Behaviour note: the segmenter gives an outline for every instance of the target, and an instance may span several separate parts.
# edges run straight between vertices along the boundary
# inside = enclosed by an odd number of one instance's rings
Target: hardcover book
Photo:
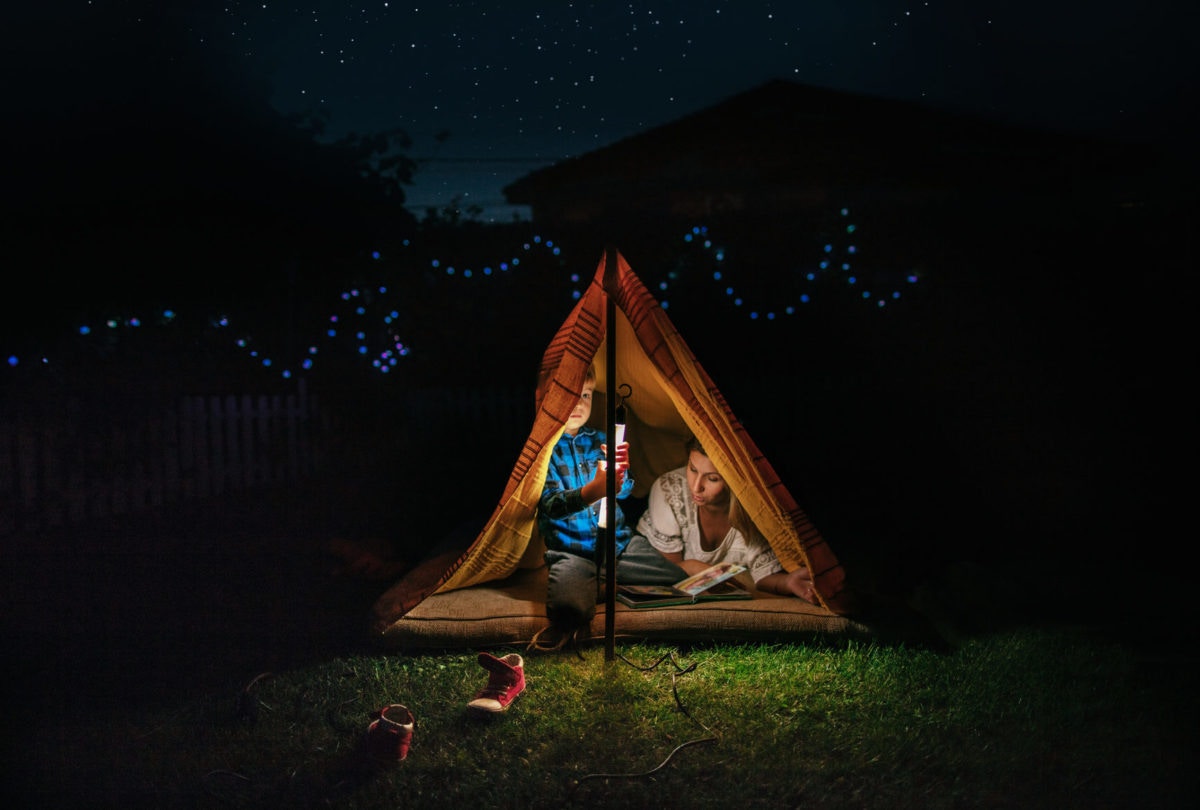
[[[633,608],[657,607],[722,600],[751,599],[753,595],[732,578],[748,569],[742,565],[730,563],[720,563],[672,585],[618,585],[616,597],[622,603]]]

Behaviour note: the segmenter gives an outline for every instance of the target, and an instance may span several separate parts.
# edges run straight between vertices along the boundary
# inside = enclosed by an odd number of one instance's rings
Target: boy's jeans
[[[596,564],[592,558],[560,550],[546,550],[544,558],[548,566],[547,615],[551,622],[562,629],[571,630],[589,624],[596,611],[598,588]],[[634,534],[626,548],[617,556],[616,573],[618,583],[646,585],[650,584],[670,585],[687,577],[687,573],[681,567],[665,559],[644,537]]]

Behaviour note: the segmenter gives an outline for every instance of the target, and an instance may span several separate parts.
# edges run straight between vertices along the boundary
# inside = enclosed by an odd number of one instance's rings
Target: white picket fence
[[[345,420],[352,417],[328,414],[302,380],[288,393],[180,396],[164,408],[144,408],[145,415],[135,416],[69,399],[45,408],[14,414],[0,411],[0,537],[147,511],[305,479],[319,472],[335,443],[339,457],[344,456]],[[382,452],[429,444],[449,430],[522,437],[532,418],[533,395],[528,389],[456,388],[420,388],[393,395],[394,417],[387,426],[390,441],[377,447]]]
[[[321,418],[314,399],[301,382],[293,392],[255,395],[183,396],[157,414],[138,419],[91,419],[78,402],[64,403],[65,412],[0,415],[0,535],[82,523],[98,518],[136,513],[174,503],[193,501],[272,484],[298,480],[312,472],[317,464]]]

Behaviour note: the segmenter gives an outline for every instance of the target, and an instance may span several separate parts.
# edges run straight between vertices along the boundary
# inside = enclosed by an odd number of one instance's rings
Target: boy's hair
[[[728,517],[731,525],[741,533],[749,545],[756,545],[761,536],[755,529],[745,510],[726,482],[726,490],[729,496],[729,502]],[[708,458],[708,454],[698,439],[693,436],[686,441],[686,449],[689,456],[693,450]]]
[[[535,405],[539,408],[547,387],[553,375],[549,369],[541,368],[538,373],[535,385]],[[597,375],[594,363],[589,365],[588,369],[585,375],[584,384],[590,382],[594,385],[596,381]]]

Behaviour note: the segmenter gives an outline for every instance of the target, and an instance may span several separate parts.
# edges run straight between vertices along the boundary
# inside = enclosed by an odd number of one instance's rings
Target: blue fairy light
[[[798,307],[789,303],[778,309],[766,310],[750,307],[751,302],[735,294],[732,274],[738,271],[736,264],[726,272],[728,255],[725,249],[716,247],[706,226],[694,226],[682,235],[685,243],[695,249],[703,249],[709,261],[712,281],[739,308],[744,307],[751,321],[774,320],[781,314],[794,315]],[[820,256],[815,269],[796,268],[795,272],[810,284],[834,280],[828,275],[835,265],[840,269],[838,277],[851,287],[859,284],[859,276],[850,274],[851,264],[847,259],[857,253],[857,245],[831,241],[819,245]],[[357,344],[349,350],[361,356],[376,355],[375,365],[383,372],[395,367],[412,352],[392,331],[399,325],[400,308],[388,308],[385,314],[378,314],[390,336],[383,338],[392,345],[379,353],[369,346],[369,329],[356,329]],[[483,264],[480,272],[467,268],[458,268],[444,257],[429,259],[429,266],[472,283],[487,283],[476,279],[495,277],[497,270],[505,273],[520,267],[520,258]],[[385,283],[370,288],[351,288],[338,293],[342,301],[356,303],[352,314],[361,319],[372,316],[372,310],[390,290]],[[120,330],[147,328],[148,323],[161,327],[173,324],[178,315],[174,309],[163,308],[148,322],[138,315],[111,317],[100,322],[120,337]],[[663,299],[659,305],[665,310],[671,306],[667,298],[672,286],[692,271],[684,264],[668,271],[656,286]],[[319,346],[314,342],[308,346],[298,363],[277,373],[289,379],[296,370],[312,370]],[[878,309],[902,297],[897,289],[880,294],[860,290],[858,300],[873,301]],[[541,247],[558,257],[562,249],[552,240],[536,234],[521,246],[525,252]],[[272,359],[262,354],[245,335],[236,338],[235,345],[264,366],[271,367]],[[589,280],[578,273],[570,273],[571,298],[578,302]],[[324,329],[326,339],[338,338],[340,317],[334,314],[329,316]],[[900,275],[908,284],[916,284],[921,279],[917,270]],[[210,326],[224,328],[230,325],[229,319],[223,316],[209,322]],[[78,335],[86,337],[93,333],[92,325],[77,326]],[[376,261],[383,261],[381,250],[370,250],[363,254]],[[859,226],[851,222],[843,226],[844,234],[855,234]],[[798,296],[798,304],[805,305],[813,301],[812,295],[806,293]],[[9,355],[10,368],[20,362],[16,355]],[[848,216],[849,209],[841,208],[841,216]],[[406,238],[402,243],[407,246],[412,242]]]

